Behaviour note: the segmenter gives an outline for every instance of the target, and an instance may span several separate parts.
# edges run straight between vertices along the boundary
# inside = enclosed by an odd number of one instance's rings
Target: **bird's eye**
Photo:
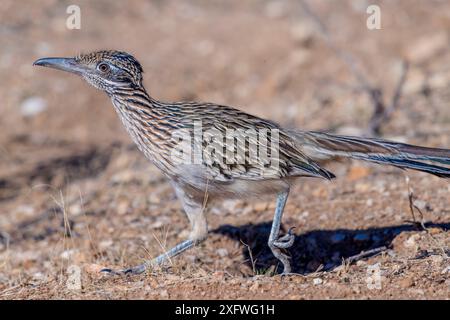
[[[106,63],[100,63],[97,68],[98,68],[99,71],[103,72],[107,72],[110,68],[108,64]]]

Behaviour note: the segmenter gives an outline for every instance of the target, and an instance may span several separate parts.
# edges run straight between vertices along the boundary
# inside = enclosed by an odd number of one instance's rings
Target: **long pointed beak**
[[[42,58],[37,60],[32,64],[34,65],[47,67],[56,69],[73,73],[80,75],[84,73],[87,69],[85,66],[81,65],[73,58],[65,58],[51,57],[49,58]]]

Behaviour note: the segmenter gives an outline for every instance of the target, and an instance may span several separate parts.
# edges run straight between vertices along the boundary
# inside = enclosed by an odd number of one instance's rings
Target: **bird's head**
[[[95,87],[108,93],[113,93],[115,89],[126,87],[138,88],[142,86],[142,75],[143,71],[139,62],[132,56],[126,52],[114,51],[99,51],[86,54],[81,54],[73,58],[57,58],[55,57],[38,59],[33,65],[48,67],[73,73],[80,75],[90,84]]]

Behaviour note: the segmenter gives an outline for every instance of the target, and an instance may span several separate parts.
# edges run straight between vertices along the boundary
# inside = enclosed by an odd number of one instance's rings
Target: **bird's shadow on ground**
[[[387,227],[372,228],[357,230],[344,229],[328,230],[315,230],[296,235],[294,243],[289,252],[292,258],[292,272],[303,274],[313,273],[319,269],[325,271],[332,270],[342,264],[343,260],[358,255],[362,252],[382,247],[390,248],[394,238],[402,232],[421,230],[419,225],[411,223]],[[258,224],[248,224],[237,227],[229,225],[223,225],[211,232],[224,235],[243,243],[243,254],[248,265],[258,273],[263,273],[278,263],[267,246],[268,239],[271,227],[271,221]],[[425,223],[425,227],[431,227],[450,230],[450,223]],[[377,253],[366,255],[360,259],[367,258]],[[278,272],[282,271],[282,266],[278,265]]]

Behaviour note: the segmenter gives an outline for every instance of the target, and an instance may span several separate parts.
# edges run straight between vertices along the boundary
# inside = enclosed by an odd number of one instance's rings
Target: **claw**
[[[279,238],[275,241],[272,244],[279,248],[286,249],[292,246],[295,240],[295,236],[292,231],[296,227],[291,227],[285,235]]]
[[[145,272],[146,270],[146,266],[144,265],[138,265],[138,266],[122,270],[121,272],[124,274],[129,275],[127,274],[136,275],[141,274]]]
[[[146,268],[146,266],[145,265],[141,265],[121,270],[116,270],[109,268],[105,268],[99,271],[102,273],[104,273],[112,275],[137,275],[142,273],[145,272]]]
[[[105,268],[101,270],[100,269],[100,273],[102,273],[112,275],[120,275],[121,273],[121,271],[119,271],[109,268]]]
[[[287,249],[291,247],[292,246],[295,239],[293,238],[292,238],[288,241],[274,241],[273,244],[275,246],[278,248],[283,249]]]
[[[99,271],[102,273],[103,273],[111,275],[121,275],[126,274],[122,271],[124,270],[118,270],[107,268],[105,268]]]
[[[280,249],[286,249],[290,248],[293,244],[295,240],[295,236],[292,231],[295,227],[291,227],[285,235],[270,243],[269,242],[269,246],[272,250],[272,251],[276,258],[278,258],[282,263],[284,267],[283,272],[284,273],[281,273],[286,275],[291,273],[290,258],[287,254],[283,253]]]

